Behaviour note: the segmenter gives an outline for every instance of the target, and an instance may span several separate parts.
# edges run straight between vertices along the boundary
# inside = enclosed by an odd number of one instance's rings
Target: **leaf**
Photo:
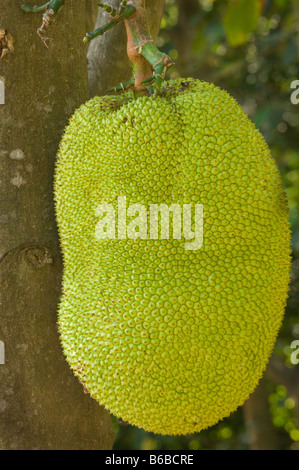
[[[248,40],[250,35],[255,29],[262,11],[263,4],[261,0],[231,0],[229,5],[223,18],[223,24],[228,41],[231,46],[237,46],[245,44]]]

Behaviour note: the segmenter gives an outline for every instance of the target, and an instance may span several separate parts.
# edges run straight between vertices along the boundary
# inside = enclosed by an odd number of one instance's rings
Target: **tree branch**
[[[130,5],[127,6],[127,2],[122,2],[118,10],[112,7],[105,4],[100,4],[98,5],[111,15],[111,20],[103,26],[91,32],[86,33],[86,35],[83,40],[86,43],[103,34],[112,28],[117,24],[134,14],[136,10],[134,6]]]
[[[249,440],[250,450],[276,450],[278,446],[277,434],[273,425],[270,411],[268,398],[269,394],[267,388],[267,381],[263,378],[262,378],[257,388],[243,406],[243,412]]]

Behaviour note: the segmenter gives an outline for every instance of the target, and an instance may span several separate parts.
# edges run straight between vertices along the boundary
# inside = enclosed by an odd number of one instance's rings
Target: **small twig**
[[[100,3],[98,6],[106,11],[110,16],[114,17],[121,14],[126,10],[128,1],[127,0],[123,0],[118,10],[109,5]]]
[[[116,86],[107,90],[105,90],[106,93],[115,91],[117,92],[124,91],[134,86],[135,80],[134,76],[133,78],[132,78],[128,81],[123,82]]]
[[[92,32],[87,33],[83,41],[86,43],[99,36],[102,35],[113,27],[117,24],[134,14],[136,10],[134,6],[127,6],[127,2],[122,2],[119,9],[116,10],[108,5],[104,4],[99,4],[99,6],[105,10],[105,11],[111,15],[111,19],[108,23]]]
[[[113,17],[117,16],[118,10],[109,5],[100,3],[100,4],[97,5]]]
[[[55,19],[59,11],[64,4],[66,0],[50,0],[45,4],[41,6],[36,6],[32,7],[24,5],[25,4],[21,5],[21,9],[26,13],[37,13],[44,12],[42,26],[36,31],[47,48],[48,47],[47,43],[51,38],[45,36],[45,34],[51,24]]]
[[[21,4],[21,9],[26,13],[40,13],[46,11],[49,6],[50,5],[52,0],[49,0],[45,5],[41,6],[33,6],[33,7],[25,5],[26,4]]]

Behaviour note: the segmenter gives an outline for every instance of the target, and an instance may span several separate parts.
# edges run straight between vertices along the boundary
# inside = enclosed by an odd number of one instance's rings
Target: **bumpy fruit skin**
[[[152,432],[171,435],[197,432],[216,423],[242,405],[256,386],[266,366],[282,321],[288,290],[290,259],[290,238],[286,198],[276,165],[263,138],[233,98],[213,85],[191,79],[166,82],[159,96],[134,99],[131,95],[98,97],[89,101],[75,112],[61,142],[56,169],[55,192],[57,216],[64,258],[63,294],[59,312],[59,329],[63,347],[68,363],[93,398],[123,420]],[[204,244],[200,251],[185,251],[185,239],[177,240],[98,240],[95,235],[97,205],[110,202],[117,208],[117,196],[127,196],[127,204],[204,204]]]

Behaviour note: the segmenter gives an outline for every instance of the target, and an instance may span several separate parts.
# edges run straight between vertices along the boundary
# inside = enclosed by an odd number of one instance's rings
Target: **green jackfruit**
[[[226,417],[245,401],[256,386],[266,366],[282,321],[288,288],[290,263],[290,239],[287,204],[278,170],[263,138],[233,98],[213,85],[191,79],[166,82],[157,97],[135,97],[131,94],[93,98],[75,112],[61,142],[57,163],[55,185],[56,210],[64,259],[63,292],[59,312],[59,330],[65,355],[70,366],[91,396],[117,416],[148,431],[169,435],[198,432]],[[141,218],[134,204],[142,204],[149,213],[153,205],[203,205],[203,244],[187,250],[188,234],[174,236],[176,216],[170,217],[169,240],[160,232],[152,237],[148,225],[141,231]],[[126,232],[117,211],[125,208],[130,214]],[[103,229],[108,236],[100,238],[97,232],[103,221],[108,221]],[[191,218],[194,234],[197,227],[194,209]],[[106,213],[98,208],[107,203]],[[123,202],[122,208],[118,209],[119,197]]]

